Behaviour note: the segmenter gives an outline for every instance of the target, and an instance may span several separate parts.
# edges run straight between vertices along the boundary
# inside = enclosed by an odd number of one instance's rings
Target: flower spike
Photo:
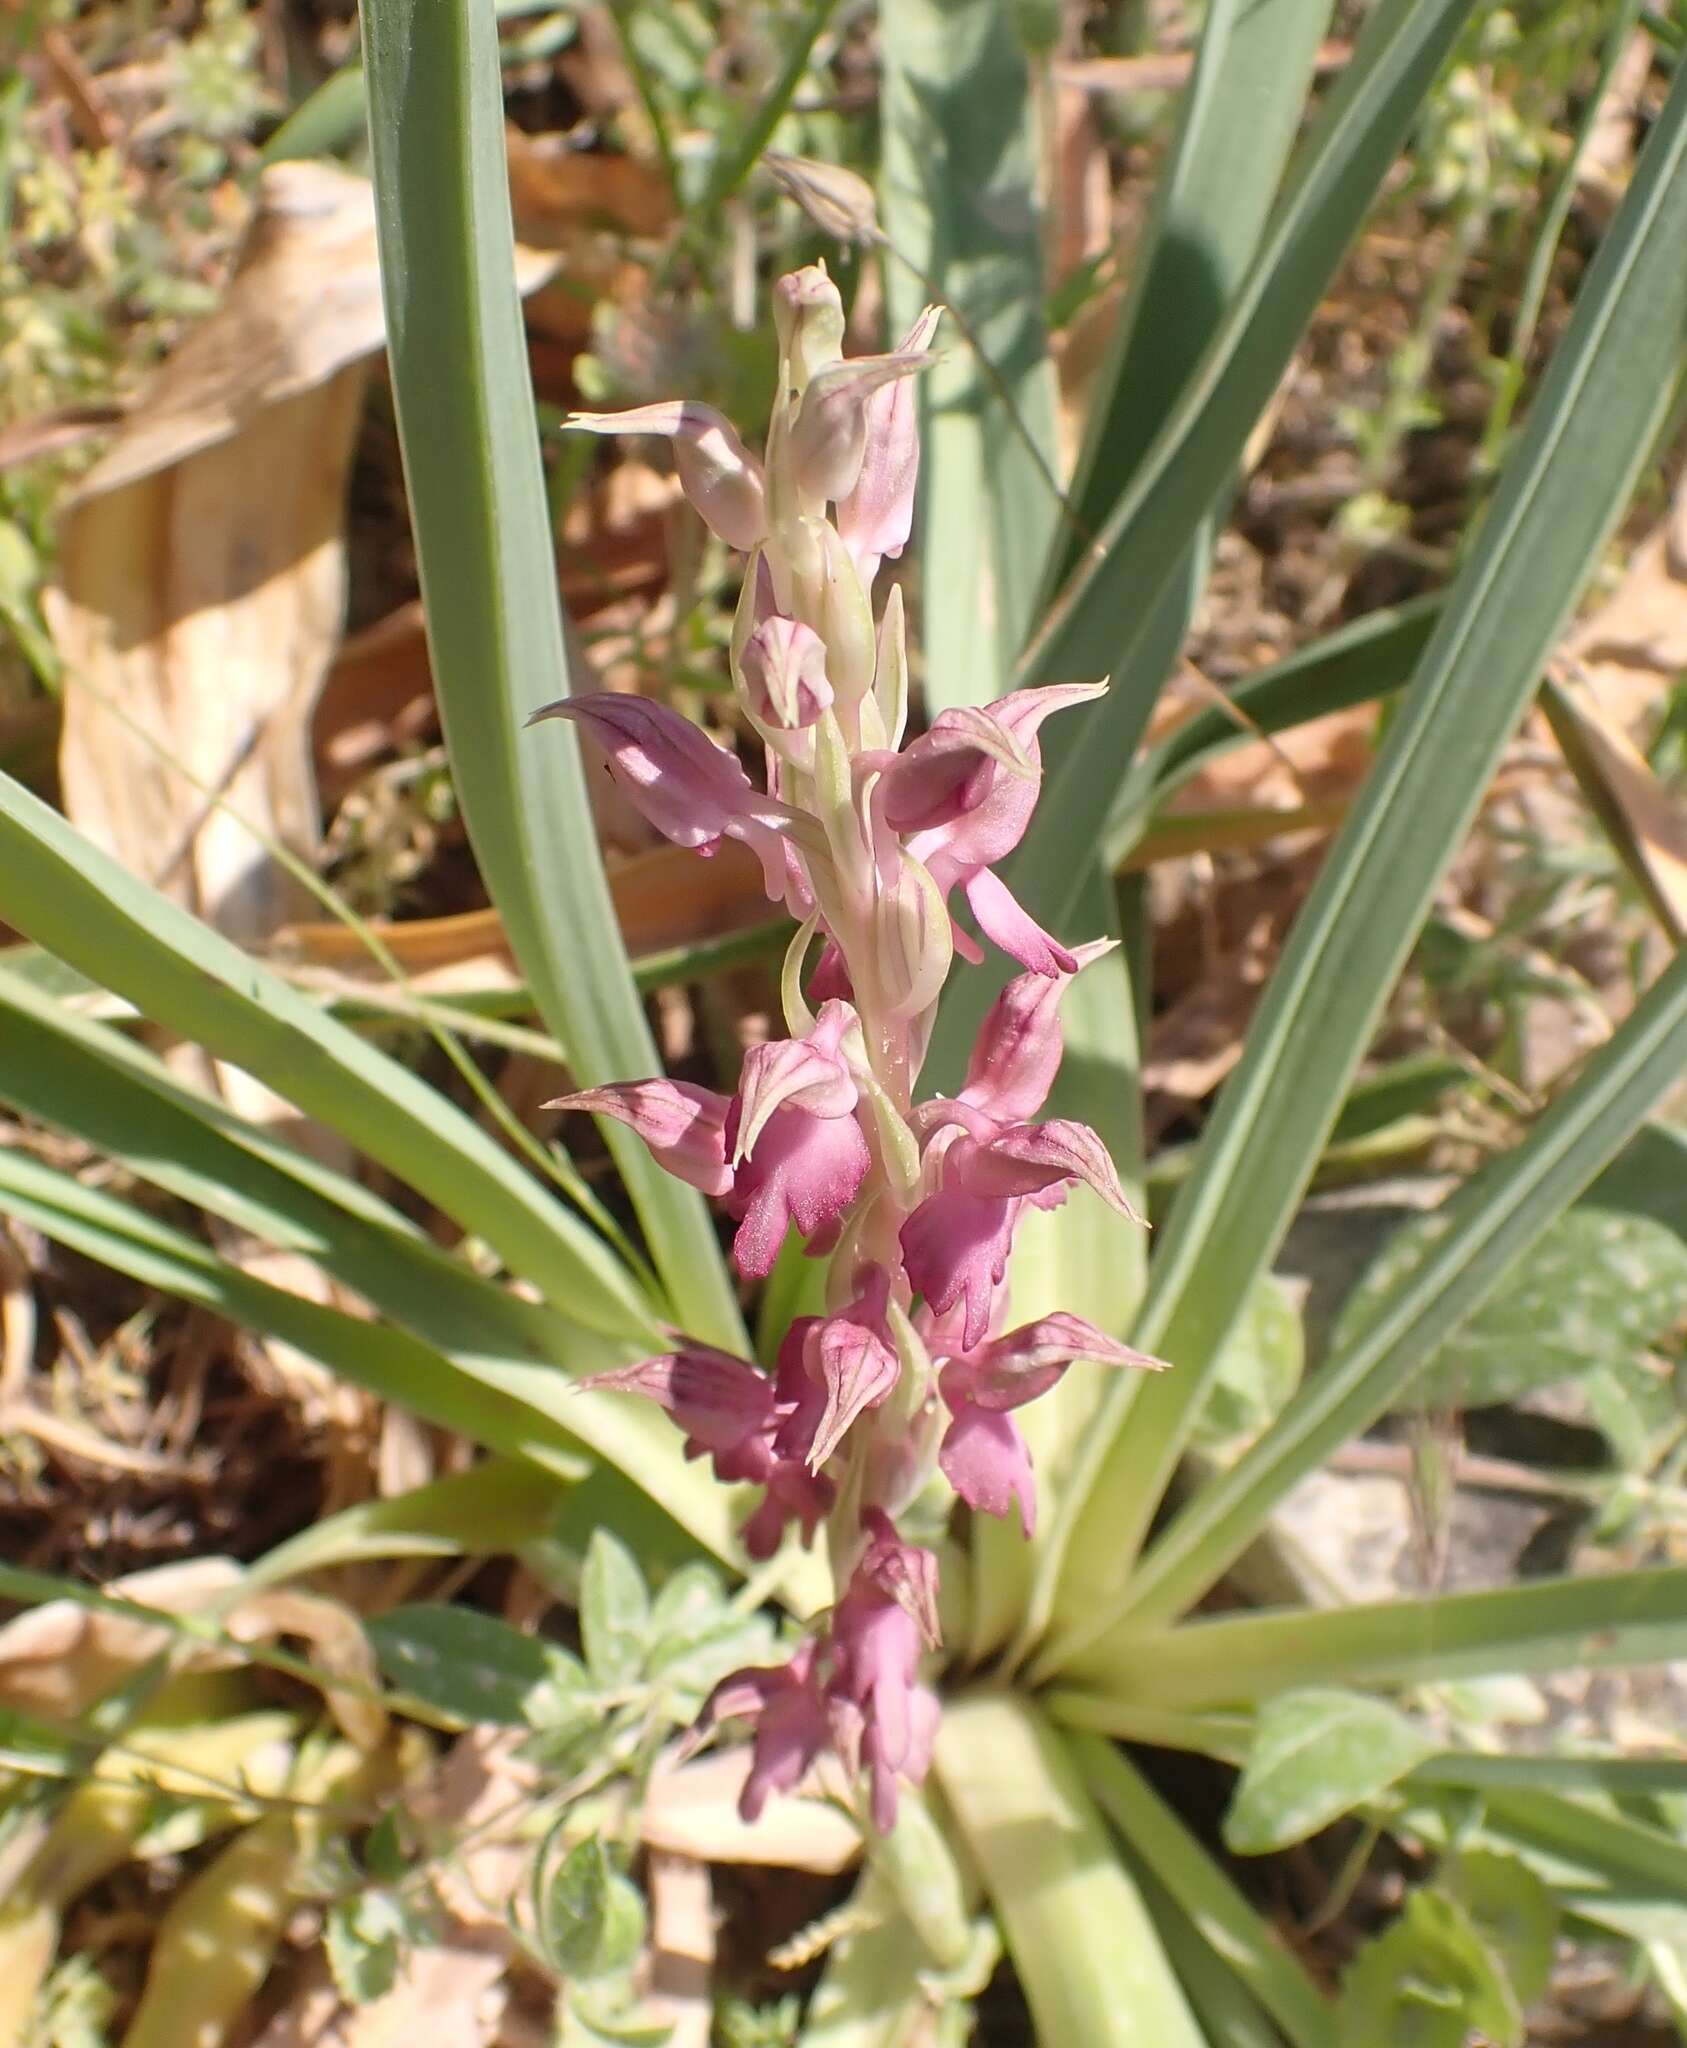
[[[798,1786],[826,1751],[863,1780],[863,1816],[883,1831],[930,1766],[940,1707],[922,1669],[939,1644],[937,1556],[897,1526],[940,1476],[966,1509],[1036,1527],[1035,1471],[1018,1413],[1078,1363],[1142,1370],[1162,1364],[1060,1309],[1014,1325],[1008,1277],[1016,1228],[1028,1209],[1056,1209],[1082,1184],[1127,1218],[1135,1213],[1096,1131],[1044,1111],[1062,1059],[1061,1005],[1075,975],[1112,943],[1068,945],[1012,894],[999,869],[1026,831],[1042,789],[1041,726],[1103,687],[1086,683],[1021,690],[982,706],[943,710],[905,743],[912,691],[902,588],[872,602],[881,563],[902,553],[913,527],[919,457],[917,373],[930,363],[941,311],[929,306],[893,351],[847,358],[843,299],[822,264],[786,276],[771,294],[779,363],[764,457],[757,459],[718,412],[683,401],[570,419],[579,431],[665,435],[686,493],[718,537],[748,557],[724,666],[737,702],[710,725],[761,745],[766,779],[669,705],[614,692],[570,697],[537,713],[583,726],[618,785],[658,834],[705,856],[735,838],[760,860],[765,886],[799,925],[778,986],[783,1033],[746,1049],[734,1094],[664,1077],[582,1089],[560,1104],[626,1123],[666,1168],[717,1199],[736,1226],[732,1257],[747,1280],[766,1278],[791,1242],[832,1255],[822,1311],[789,1320],[772,1371],[690,1339],[580,1383],[587,1399],[632,1394],[659,1404],[722,1483],[756,1490],[741,1542],[758,1561],[820,1535],[834,1574],[834,1602],[783,1666],[737,1671],[714,1689],[694,1739],[731,1719],[750,1724],[753,1748],[740,1808],[749,1819]],[[957,1095],[918,1100],[920,1071],[952,958],[983,959],[977,931],[1020,966],[985,1016]],[[768,167],[782,187],[851,240],[874,236],[871,193],[850,175],[769,154]]]

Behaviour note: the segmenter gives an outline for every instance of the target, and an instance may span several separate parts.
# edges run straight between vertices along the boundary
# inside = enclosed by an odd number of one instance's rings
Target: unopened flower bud
[[[802,490],[824,501],[843,501],[854,491],[861,476],[868,444],[869,408],[875,394],[922,369],[936,358],[922,350],[841,360],[812,374],[791,430],[789,455]]]
[[[837,287],[822,265],[810,265],[782,277],[774,287],[773,300],[775,319],[782,354],[786,357],[791,387],[800,395],[818,372],[840,361],[845,327],[844,311]]]
[[[869,583],[881,557],[899,557],[911,533],[919,454],[916,390],[911,381],[897,380],[872,392],[866,403],[866,450],[857,482],[837,507],[838,527]],[[943,308],[931,305],[924,310],[894,354],[929,361],[928,351]]]
[[[618,413],[572,413],[563,422],[566,428],[600,435],[647,434],[668,438],[673,446],[675,465],[687,497],[711,530],[735,549],[748,552],[762,542],[767,526],[766,495],[761,465],[746,447],[730,422],[713,408],[691,401],[666,401]]]
[[[811,725],[833,702],[833,693],[826,672],[826,647],[812,628],[796,620],[777,615],[766,620],[750,634],[740,655],[739,672],[751,713],[765,726],[791,731]]]
[[[782,548],[769,546],[784,574],[779,586],[781,609],[810,622],[825,644],[826,673],[849,740],[856,740],[858,708],[872,689],[876,665],[876,637],[871,607],[854,564],[832,524],[824,519],[798,518],[781,537]]]

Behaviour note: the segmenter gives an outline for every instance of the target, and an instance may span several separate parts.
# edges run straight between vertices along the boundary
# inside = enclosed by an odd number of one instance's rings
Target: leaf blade
[[[1624,203],[1595,260],[1514,462],[1437,627],[1377,763],[1300,916],[1159,1245],[1139,1341],[1189,1365],[1139,1394],[1116,1392],[1085,1488],[1081,1541],[1069,1543],[1057,1612],[1064,1623],[1117,1596],[1197,1410],[1217,1344],[1289,1222],[1389,988],[1567,612],[1628,497],[1667,398],[1687,316],[1687,276],[1670,256],[1687,236],[1687,76],[1677,82]],[[1076,1568],[1081,1555],[1110,1561],[1100,1576]],[[1458,754],[1448,754],[1446,731],[1457,729]]]
[[[576,686],[577,668],[566,646],[515,277],[496,22],[492,10],[465,0],[365,0],[361,13],[388,347],[436,688],[454,775],[478,862],[545,1023],[565,1046],[582,1086],[647,1076],[660,1064],[633,984],[602,867],[575,739],[557,732],[526,733],[529,715]],[[742,1345],[742,1325],[706,1208],[697,1193],[663,1173],[632,1134],[612,1125],[605,1134],[645,1229],[654,1261],[682,1321],[714,1342]]]

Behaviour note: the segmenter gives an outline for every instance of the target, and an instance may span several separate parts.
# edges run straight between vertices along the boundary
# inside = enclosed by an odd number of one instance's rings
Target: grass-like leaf
[[[577,685],[566,645],[515,275],[495,16],[473,0],[365,0],[363,24],[371,142],[389,353],[436,687],[454,778],[479,865],[539,1010],[584,1085],[654,1074],[660,1063],[632,982],[604,876],[575,739],[564,732],[526,733],[528,715]],[[605,1131],[679,1320],[715,1342],[742,1343],[742,1325],[707,1211],[699,1195],[662,1172],[631,1133],[609,1124]]]
[[[1352,1349],[1325,1364],[1301,1389],[1273,1426],[1235,1464],[1199,1492],[1140,1562],[1126,1594],[1054,1648],[1049,1662],[1058,1663],[1100,1632],[1108,1617],[1125,1630],[1155,1626],[1188,1607],[1244,1549],[1278,1500],[1335,1448],[1383,1415],[1438,1348],[1503,1281],[1516,1262],[1637,1130],[1687,1066],[1687,954],[1682,954],[1578,1079],[1513,1153],[1496,1162],[1454,1198],[1455,1221],[1387,1310]]]
[[[1243,1704],[1308,1687],[1348,1684],[1411,1685],[1514,1672],[1634,1665],[1665,1661],[1678,1652],[1687,1618],[1687,1567],[1659,1568],[1544,1580],[1488,1591],[1383,1601],[1319,1610],[1284,1609],[1195,1619],[1167,1631],[1098,1642],[1076,1663],[1072,1675],[1098,1697],[1186,1712]],[[1081,1717],[1084,1726],[1104,1725],[1105,1706]]]
[[[1134,254],[1130,286],[1107,363],[1096,382],[1071,496],[1074,520],[1055,533],[1049,596],[1079,565],[1084,537],[1103,528],[1216,330],[1258,246],[1305,108],[1320,37],[1328,26],[1331,0],[1212,0],[1206,11],[1191,80],[1182,100],[1178,130],[1155,188],[1154,211]]]
[[[1116,2048],[1206,2048],[1135,1886],[1116,1855],[1065,1741],[1028,1703],[1012,1695],[979,1693],[947,1705],[935,1759],[938,1779],[995,1905],[1041,2042],[1109,2044]]]
[[[1175,1362],[1156,1388],[1116,1390],[1074,1513],[1057,1611],[1068,1624],[1117,1599],[1203,1398],[1220,1342],[1286,1229],[1440,876],[1461,840],[1561,626],[1629,496],[1670,392],[1687,318],[1687,268],[1674,259],[1687,235],[1687,76],[1673,90],[1627,196],[1592,266],[1518,452],[1448,603],[1374,769],[1301,914],[1158,1247],[1139,1341]]]
[[[1292,2048],[1334,2048],[1334,2011],[1301,1965],[1176,1814],[1112,1744],[1094,1736],[1072,1736],[1069,1746],[1092,1796],[1142,1864],[1153,1871],[1195,1926],[1204,1932],[1213,1950],[1275,2019]]]
[[[1653,1897],[1678,1909],[1687,1894],[1687,1845],[1661,1829],[1551,1792],[1495,1789],[1484,1796],[1488,1829],[1523,1849],[1541,1853],[1570,1870],[1554,1871],[1561,1879],[1580,1871],[1593,1888],[1629,1903]]]
[[[468,1381],[471,1408],[478,1387],[561,1424],[570,1439],[626,1476],[625,1496],[599,1474],[580,1491],[601,1511],[616,1493],[618,1525],[631,1528],[645,1521],[638,1489],[648,1489],[666,1515],[730,1559],[738,1555],[729,1535],[731,1500],[704,1469],[686,1461],[667,1419],[648,1404],[622,1396],[575,1397],[572,1379],[624,1363],[661,1343],[659,1332],[613,1339],[572,1324],[548,1304],[522,1299],[435,1245],[367,1189],[306,1157],[181,1081],[150,1052],[110,1028],[60,1010],[53,1001],[0,972],[0,1024],[8,1051],[0,1097],[79,1137],[155,1185],[276,1247],[302,1254],[426,1346],[438,1363],[417,1379],[414,1399],[397,1383],[391,1396],[424,1413],[435,1379],[448,1370]],[[804,1608],[823,1595],[824,1569],[810,1558],[786,1580],[785,1596]],[[240,1276],[230,1268],[228,1314],[240,1318]],[[468,1428],[489,1447],[510,1449],[507,1438]],[[12,1197],[0,1179],[0,1213]],[[266,1295],[253,1298],[268,1312],[276,1308]]]
[[[883,143],[881,207],[888,243],[886,290],[894,329],[905,332],[926,297],[936,294],[957,310],[994,374],[982,367],[951,321],[941,335],[946,358],[921,379],[922,483],[917,514],[924,590],[925,694],[929,711],[986,701],[1007,687],[1014,657],[1029,628],[1046,541],[1059,519],[1054,381],[1045,328],[1037,131],[1029,71],[1011,10],[985,0],[896,0],[880,8]]]
[[[0,778],[0,917],[153,1020],[246,1071],[417,1190],[463,1229],[485,1240],[513,1270],[539,1287],[582,1326],[637,1341],[652,1331],[651,1311],[605,1245],[574,1215],[554,1200],[490,1137],[422,1080],[327,1015],[319,1005],[100,852],[58,814],[9,778]]]
[[[1289,183],[1226,316],[1101,531],[1025,651],[1015,680],[1032,684],[1114,676],[1114,687],[1104,702],[1050,723],[1041,739],[1046,770],[1038,814],[1001,872],[1016,894],[1050,928],[1070,935],[1077,894],[1179,642],[1197,564],[1190,551],[1203,523],[1234,473],[1246,442],[1402,143],[1474,0],[1384,0],[1369,16],[1345,70],[1303,146]],[[934,1036],[929,1068],[940,1083],[957,1078],[992,989],[988,975],[973,975],[951,987]]]

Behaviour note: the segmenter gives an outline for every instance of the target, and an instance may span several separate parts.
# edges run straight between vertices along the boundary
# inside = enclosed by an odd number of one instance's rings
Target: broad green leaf
[[[331,1904],[323,1920],[323,1949],[336,1987],[345,2001],[354,2007],[369,2004],[386,1995],[395,1986],[409,1931],[402,1908],[390,1892],[374,1888]]]
[[[640,1672],[650,1640],[650,1602],[642,1571],[628,1547],[605,1528],[597,1530],[590,1541],[582,1574],[579,1605],[581,1632],[587,1663],[595,1680],[607,1687],[623,1684]]]
[[[869,1870],[858,1887],[853,1900],[876,1917],[829,1949],[822,1975],[807,2009],[799,2039],[801,2048],[908,2048],[930,2021],[931,2005],[919,1986],[919,1975],[927,1960],[918,1937],[905,1920],[891,1908],[887,1893]],[[953,2003],[964,2013],[971,2010],[959,1999]]]
[[[1152,1385],[1114,1390],[1072,1526],[1056,1619],[1067,1626],[1116,1604],[1203,1397],[1220,1340],[1285,1231],[1442,871],[1457,849],[1557,635],[1627,500],[1667,403],[1687,322],[1687,268],[1672,260],[1687,236],[1687,74],[1682,75],[1652,133],[1632,184],[1593,262],[1522,439],[1368,780],[1297,922],[1159,1245],[1138,1340],[1175,1364]],[[1380,36],[1399,11],[1384,5],[1366,26]],[[1403,32],[1438,12],[1418,0]]]
[[[1482,1406],[1505,1402],[1541,1387],[1607,1370],[1620,1375],[1642,1369],[1641,1356],[1687,1324],[1687,1241],[1650,1219],[1580,1205],[1559,1219],[1506,1274],[1488,1300],[1433,1357],[1398,1405]],[[1451,1225],[1447,1212],[1440,1211],[1403,1223],[1344,1304],[1331,1335],[1332,1350],[1346,1351],[1359,1344]]]
[[[1587,1201],[1598,1207],[1653,1218],[1687,1242],[1687,1128],[1678,1123],[1654,1123],[1644,1125],[1588,1189]]]
[[[553,1646],[519,1631],[494,1616],[465,1606],[420,1603],[401,1607],[367,1621],[365,1627],[382,1672],[395,1686],[464,1725],[532,1726],[556,1687],[561,1661]]]
[[[649,1677],[683,1698],[694,1698],[699,1706],[713,1686],[734,1669],[777,1661],[778,1650],[766,1615],[746,1612],[728,1596],[718,1571],[701,1562],[684,1566],[665,1582],[651,1604],[648,1628],[649,1651],[644,1664]]]
[[[541,1015],[584,1086],[654,1074],[660,1062],[631,978],[602,867],[576,741],[554,722],[539,733],[523,730],[531,713],[577,686],[577,673],[567,651],[515,275],[496,17],[475,0],[365,0],[361,17],[389,359],[436,686],[454,779],[479,866]],[[605,1133],[680,1321],[700,1335],[735,1346],[743,1329],[706,1208],[697,1193],[663,1173],[632,1133],[606,1122]]]
[[[607,1926],[609,1888],[612,1875],[601,1840],[594,1835],[573,1846],[545,1882],[538,1897],[540,1938],[551,1963],[568,1977],[593,1975]]]
[[[1253,1743],[1223,1823],[1224,1844],[1235,1854],[1259,1855],[1299,1842],[1374,1799],[1434,1751],[1437,1743],[1425,1729],[1382,1700],[1347,1691],[1308,1689],[1284,1693],[1265,1703],[1257,1718]]]
[[[1242,1316],[1227,1335],[1219,1351],[1210,1395],[1194,1434],[1195,1442],[1209,1447],[1231,1445],[1257,1436],[1287,1403],[1300,1383],[1305,1361],[1304,1335],[1299,1314],[1282,1282],[1268,1273],[1252,1289]]]
[[[1687,1059],[1687,955],[1681,955],[1518,1148],[1474,1178],[1454,1201],[1456,1223],[1431,1252],[1412,1283],[1358,1347],[1331,1358],[1308,1380],[1272,1428],[1227,1471],[1204,1486],[1138,1566],[1126,1598],[1068,1635],[1065,1655],[1109,1628],[1156,1624],[1185,1609],[1246,1547],[1276,1501],[1341,1443],[1365,1429],[1387,1410],[1419,1369],[1482,1303],[1514,1262],[1573,1200],[1679,1079]]]
[[[1490,1952],[1499,1958],[1520,2005],[1530,2005],[1546,1991],[1552,1969],[1560,1910],[1547,1886],[1519,1857],[1494,1850],[1462,1849],[1437,1872],[1437,1887],[1460,1905]]]
[[[1293,2048],[1331,2048],[1334,2039],[1333,2010],[1300,1963],[1182,1821],[1113,1744],[1092,1736],[1073,1737],[1070,1747],[1091,1793],[1141,1866],[1152,1871],[1208,1943],[1211,1955],[1221,1960],[1276,2021]]]
[[[655,1653],[672,1646],[684,1647],[696,1639],[698,1633],[712,1626],[728,1608],[727,1593],[719,1574],[709,1565],[699,1562],[677,1570],[662,1584],[649,1604],[648,1634]]]
[[[1187,1711],[1238,1704],[1309,1686],[1436,1684],[1463,1677],[1662,1662],[1678,1654],[1687,1617],[1687,1566],[1535,1580],[1493,1590],[1381,1601],[1315,1610],[1283,1609],[1209,1616],[1154,1635],[1127,1633],[1098,1641],[1076,1666],[1090,1688],[1123,1701]],[[1084,1725],[1107,1726],[1104,1716]]]
[[[1111,1848],[1106,1827],[1085,1790],[1067,1745],[1020,1696],[977,1693],[947,1703],[935,1755],[938,1780],[997,1911],[1040,2041],[1051,2043],[1105,2042],[1117,2048],[1206,2048],[1135,1887]]]
[[[548,1870],[549,1857],[541,1851],[535,1879],[539,1940],[548,1960],[564,1979],[595,1978],[626,1969],[644,1940],[644,1910],[639,1895],[627,1879],[612,1868],[600,1838],[594,1835],[574,1845],[553,1871]]]
[[[127,872],[20,785],[0,776],[0,917],[157,1022],[251,1074],[411,1186],[557,1301],[574,1321],[604,1332],[635,1338],[651,1330],[649,1310],[607,1246],[539,1186],[488,1134],[410,1071],[373,1048],[274,973]]]
[[[1347,1971],[1340,2008],[1340,2048],[1465,2048],[1473,2029],[1500,2048],[1519,2048],[1523,2038],[1522,2010],[1499,1962],[1461,1907],[1437,1891],[1412,1892],[1399,1919],[1364,1947]]]
[[[921,379],[922,470],[917,529],[925,600],[920,618],[928,711],[986,701],[1007,687],[1014,656],[1029,627],[1040,561],[1058,515],[1054,380],[1045,331],[1037,127],[1026,58],[1015,37],[1011,11],[994,0],[888,0],[880,9],[882,158],[881,209],[887,239],[886,296],[898,338],[929,297],[957,310],[991,367],[983,368],[952,317],[938,335],[945,358]]]

